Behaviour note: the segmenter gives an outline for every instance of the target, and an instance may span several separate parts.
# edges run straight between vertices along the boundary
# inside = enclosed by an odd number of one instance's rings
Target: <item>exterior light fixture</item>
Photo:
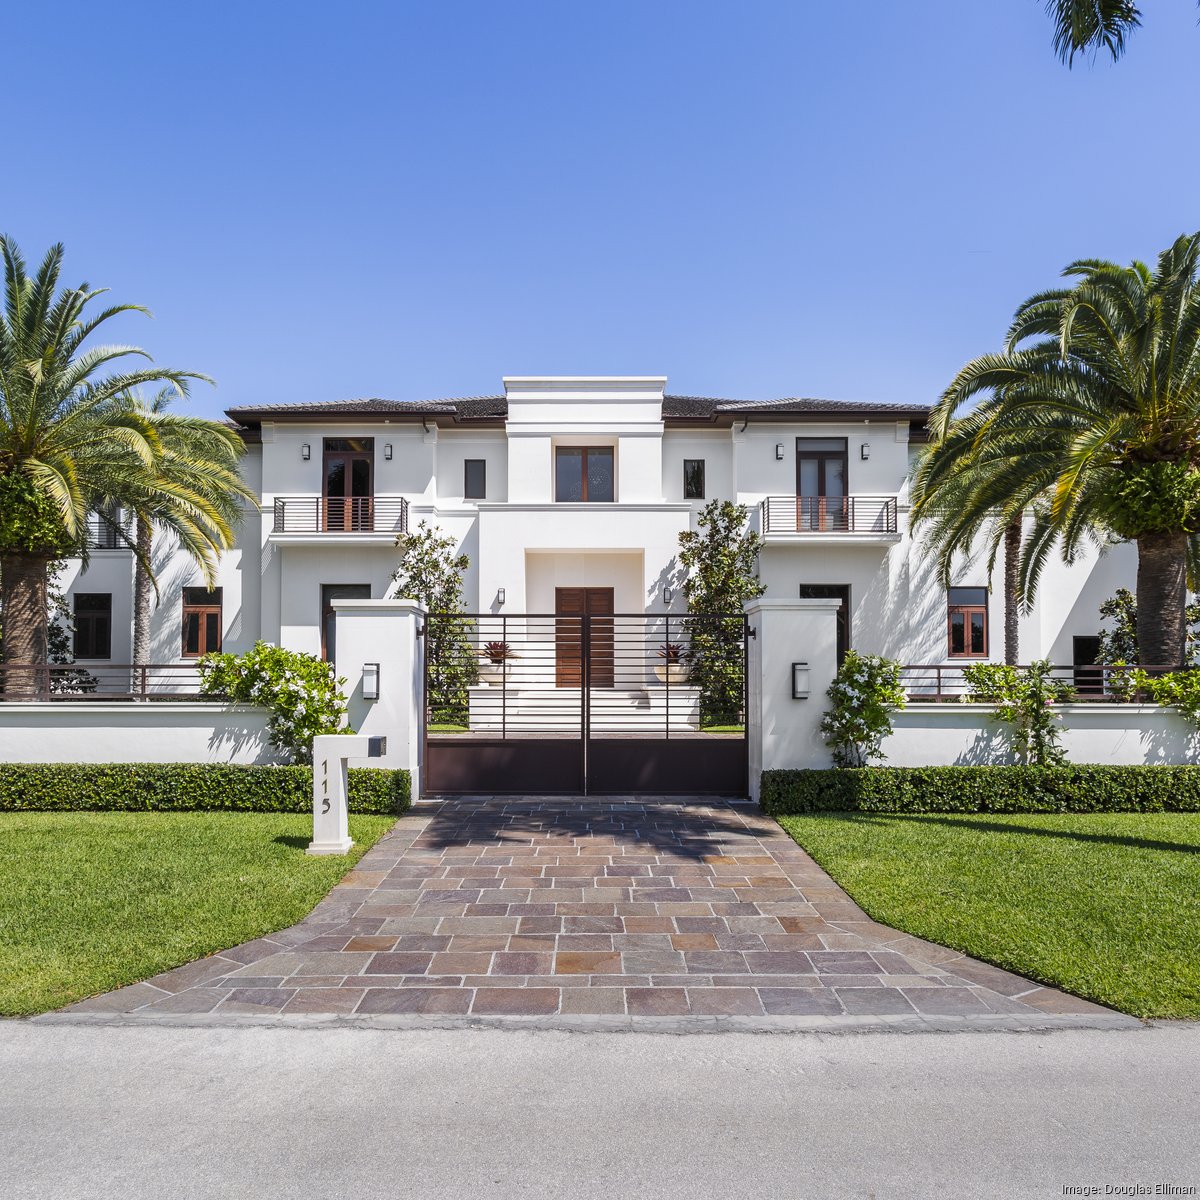
[[[379,699],[380,691],[380,664],[376,662],[369,662],[363,664],[362,675],[362,693],[364,699],[374,701]]]
[[[807,699],[810,694],[810,670],[807,662],[793,662],[791,666],[792,694],[792,699]]]
[[[865,442],[860,445],[860,457],[862,461],[867,461],[870,457],[870,443]]]
[[[311,445],[305,442],[301,447],[301,456],[303,460],[308,461],[311,456]]]
[[[674,592],[672,588],[668,586],[663,589],[662,597],[665,604],[669,604],[673,601]]]
[[[393,448],[391,443],[384,443],[384,459],[391,462],[393,455]]]
[[[502,587],[497,590],[496,601],[499,606],[503,606],[506,601],[506,596],[505,589]]]
[[[777,443],[775,449],[775,454],[776,460],[780,461],[784,460],[785,448],[783,443]]]

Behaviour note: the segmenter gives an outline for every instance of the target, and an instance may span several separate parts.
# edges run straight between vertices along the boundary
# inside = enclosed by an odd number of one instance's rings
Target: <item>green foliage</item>
[[[820,727],[838,768],[859,768],[885,756],[881,749],[882,740],[892,732],[892,712],[905,708],[906,698],[900,682],[901,664],[879,656],[860,654],[852,650],[847,654],[827,692],[832,705],[823,718]]]
[[[466,724],[468,719],[468,688],[478,681],[478,660],[470,639],[473,623],[466,619],[461,577],[471,564],[468,555],[456,553],[455,539],[437,532],[422,520],[415,531],[398,535],[396,542],[402,560],[393,575],[396,596],[415,599],[426,611],[425,629],[428,676],[428,702],[432,722],[445,724]]]
[[[5,464],[0,457],[0,552],[28,554],[56,558],[71,552],[79,541],[67,533],[60,512],[49,496],[39,491],[33,480],[10,463]]]
[[[1052,19],[1054,31],[1053,47],[1061,61],[1071,66],[1076,55],[1104,49],[1115,62],[1124,52],[1128,38],[1141,25],[1140,12],[1133,0],[1046,0],[1046,8]]]
[[[271,713],[268,728],[272,744],[290,754],[297,763],[311,763],[314,736],[353,731],[342,727],[348,707],[339,687],[347,681],[336,677],[332,665],[313,656],[260,642],[245,654],[209,653],[197,661],[202,692],[227,697],[231,700],[267,708]]]
[[[1137,632],[1137,603],[1135,595],[1127,589],[1122,588],[1099,606],[1101,618],[1112,622],[1111,627],[1099,630],[1098,663],[1103,665],[1120,664],[1136,664],[1141,661]],[[1200,603],[1192,602],[1185,607],[1186,639],[1185,663],[1196,666],[1200,660]]]
[[[767,770],[761,776],[761,804],[764,811],[773,815],[817,812],[941,813],[1000,812],[1200,812],[1200,766],[1106,766],[1084,764],[1043,767],[1023,765],[915,767],[877,767],[854,770]]]
[[[1134,538],[1143,533],[1167,533],[1182,530],[1192,533],[1200,529],[1200,470],[1189,460],[1130,464],[1113,483],[1104,503],[1104,514],[1108,525],[1122,538]]]
[[[1009,726],[1013,747],[1020,761],[1037,766],[1051,766],[1065,762],[1066,755],[1061,745],[1060,717],[1052,707],[1073,698],[1073,688],[1053,678],[1051,665],[1048,660],[1040,660],[1026,667],[981,663],[963,666],[970,701],[995,705],[993,718]]]
[[[1161,674],[1151,674],[1139,668],[1132,668],[1127,673],[1127,685],[1131,699],[1141,696],[1147,696],[1160,705],[1173,708],[1195,727],[1200,730],[1200,668],[1193,668]]]
[[[22,764],[0,763],[0,811],[187,811],[194,810],[303,813],[312,811],[312,767],[173,763],[97,764]],[[354,768],[349,771],[348,810],[353,813],[399,813],[408,809],[412,798],[408,771]]]
[[[678,562],[685,573],[683,590],[692,618],[687,622],[690,642],[687,652],[690,685],[700,688],[701,721],[706,724],[736,723],[741,720],[745,684],[744,661],[744,626],[740,618],[746,602],[762,595],[765,589],[753,572],[763,541],[761,536],[748,528],[749,508],[728,501],[712,500],[697,514],[697,529],[680,532]]]

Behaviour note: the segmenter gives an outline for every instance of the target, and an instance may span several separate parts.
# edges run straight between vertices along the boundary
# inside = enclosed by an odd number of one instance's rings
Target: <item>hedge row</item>
[[[1108,766],[1083,764],[1052,767],[1009,766],[873,767],[852,769],[770,770],[761,773],[761,807],[772,816],[831,811],[895,813],[1146,812],[1200,812],[1200,766]]]
[[[0,811],[161,811],[216,810],[275,812],[312,812],[312,767],[303,766],[268,766],[174,763],[150,764],[0,764]],[[407,771],[362,768],[349,771],[349,811],[356,813],[401,813],[410,806],[410,778]]]

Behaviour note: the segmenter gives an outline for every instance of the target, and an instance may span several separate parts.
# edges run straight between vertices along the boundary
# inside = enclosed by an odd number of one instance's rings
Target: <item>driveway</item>
[[[1003,1027],[1137,1025],[1132,1019],[875,923],[773,822],[748,805],[715,802],[454,799],[408,814],[301,924],[37,1020],[309,1023],[335,1020],[397,1024],[517,1022],[562,1026],[698,1029],[855,1028],[889,1025]]]

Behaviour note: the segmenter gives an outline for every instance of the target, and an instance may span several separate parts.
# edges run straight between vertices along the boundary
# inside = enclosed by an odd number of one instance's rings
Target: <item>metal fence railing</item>
[[[0,702],[91,701],[138,701],[169,702],[204,700],[221,700],[219,696],[201,693],[199,673],[194,663],[134,665],[126,664],[62,664],[0,664]]]
[[[817,496],[769,496],[761,502],[763,533],[816,533],[895,534],[898,528],[897,501],[895,496],[852,495],[841,497]]]
[[[363,533],[402,533],[408,529],[408,501],[399,496],[333,497],[309,496],[276,496],[273,505],[273,533],[327,533],[332,535]]]
[[[1143,702],[1150,698],[1135,686],[1133,672],[1139,669],[1151,674],[1161,674],[1170,668],[1119,664],[1113,665],[1056,665],[1051,667],[1051,678],[1070,689],[1068,698],[1074,702]],[[910,702],[968,702],[975,699],[966,672],[972,662],[946,664],[908,664],[901,667],[900,682]]]

